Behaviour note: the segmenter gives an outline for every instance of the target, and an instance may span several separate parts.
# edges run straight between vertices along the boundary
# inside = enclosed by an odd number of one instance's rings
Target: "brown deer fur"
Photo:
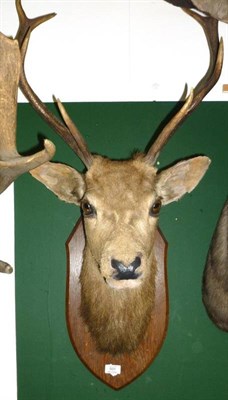
[[[223,209],[214,234],[212,240],[204,273],[203,282],[203,301],[209,316],[218,327],[223,330],[228,331],[228,200]]]
[[[208,168],[210,161],[207,157],[197,157],[181,162],[166,170],[158,173],[156,169],[146,161],[143,155],[137,155],[134,159],[123,161],[114,161],[98,156],[94,156],[93,164],[84,176],[71,168],[61,164],[46,163],[32,171],[32,175],[43,183],[62,199],[77,204],[90,204],[96,212],[91,216],[84,215],[86,242],[81,276],[82,292],[82,315],[96,341],[98,348],[102,351],[108,351],[112,353],[129,352],[137,347],[145,332],[154,302],[154,289],[156,270],[153,247],[155,231],[157,225],[158,215],[151,214],[151,209],[156,200],[161,199],[163,205],[178,199],[195,187]],[[120,260],[124,265],[129,265],[136,257],[140,257],[142,263],[137,270],[138,278],[116,280],[116,272],[111,263],[112,259]]]

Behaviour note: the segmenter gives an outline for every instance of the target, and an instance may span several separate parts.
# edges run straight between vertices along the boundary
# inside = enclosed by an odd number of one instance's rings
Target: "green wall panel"
[[[109,388],[94,377],[78,359],[71,345],[65,322],[65,299],[66,265],[65,242],[80,214],[77,207],[61,202],[50,192],[28,174],[19,178],[15,185],[16,259],[17,358],[18,362],[18,400],[128,400],[148,399],[159,400],[226,400],[228,395],[228,334],[217,329],[207,317],[201,299],[201,280],[209,244],[218,216],[227,197],[228,145],[228,103],[202,103],[199,108],[184,124],[166,146],[159,159],[160,168],[177,160],[197,154],[207,154],[213,161],[204,179],[192,194],[188,195],[179,202],[166,207],[161,211],[160,226],[169,244],[168,257],[168,273],[170,304],[169,328],[164,345],[154,362],[141,377],[125,388],[117,392]],[[143,150],[167,115],[173,110],[174,103],[98,103],[68,104],[67,108],[88,141],[91,151],[117,158],[127,158],[136,149]],[[27,104],[20,104],[18,112],[18,148],[22,153],[39,148],[43,137],[48,137],[57,144],[56,160],[67,163],[83,171],[83,165],[61,139],[55,135]]]

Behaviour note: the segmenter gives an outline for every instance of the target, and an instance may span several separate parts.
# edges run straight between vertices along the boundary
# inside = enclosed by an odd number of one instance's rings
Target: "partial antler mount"
[[[0,33],[0,109],[0,118],[1,122],[0,127],[0,194],[20,175],[30,170],[51,159],[55,152],[55,146],[49,140],[45,140],[45,149],[42,151],[30,156],[24,157],[20,156],[16,149],[16,125],[17,103],[17,94],[19,79],[21,68],[21,60],[18,42],[15,40],[10,39]]]

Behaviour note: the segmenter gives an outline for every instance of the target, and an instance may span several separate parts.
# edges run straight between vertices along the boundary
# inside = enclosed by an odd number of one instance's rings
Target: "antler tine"
[[[75,140],[78,144],[78,156],[82,159],[83,157],[85,164],[85,165],[90,166],[92,163],[92,157],[90,153],[88,153],[87,146],[85,141],[81,135],[78,129],[73,122],[69,116],[66,110],[63,105],[59,99],[56,99],[57,104],[61,115],[65,123]]]
[[[183,8],[184,12],[189,15],[193,18],[200,24],[204,31],[207,41],[209,49],[210,55],[210,60],[208,69],[206,73],[196,86],[195,91],[196,97],[198,96],[204,98],[206,94],[210,91],[215,84],[219,78],[221,73],[223,61],[223,40],[221,39],[222,44],[220,45],[218,34],[218,20],[212,17],[206,15],[204,16],[197,13],[199,12],[189,9]],[[214,75],[218,79],[214,82],[212,78]],[[205,82],[207,91],[204,95],[205,87]],[[198,100],[201,101],[202,99]]]
[[[21,0],[16,0],[16,4],[19,20],[19,28],[16,37],[20,45],[21,50],[22,64],[19,86],[21,90],[33,107],[44,120],[55,130],[72,149],[80,158],[87,168],[91,166],[93,159],[82,136],[77,128],[75,127],[73,137],[70,130],[54,114],[50,112],[46,106],[35,93],[29,84],[27,80],[24,68],[24,63],[28,45],[31,32],[39,25],[44,22],[55,16],[55,13],[49,14],[31,19],[26,16],[21,4]],[[82,149],[80,147],[83,142]]]
[[[13,271],[13,269],[7,262],[0,260],[0,273],[11,274]]]
[[[217,82],[221,74],[223,62],[223,40],[218,41],[218,21],[211,17],[203,16],[192,10],[186,9],[182,9],[200,23],[205,33],[210,52],[210,62],[209,67],[206,73],[185,101],[184,104],[174,117],[169,121],[153,144],[150,148],[145,157],[147,161],[153,164],[155,163],[160,151],[177,129],[183,122],[193,111],[214,86]]]
[[[52,13],[34,18],[32,19],[28,18],[25,13],[21,3],[21,0],[16,0],[16,7],[19,20],[19,26],[15,39],[17,39],[19,43],[20,48],[27,34],[29,35],[33,29],[34,29],[39,25],[48,20],[56,16],[56,13]]]

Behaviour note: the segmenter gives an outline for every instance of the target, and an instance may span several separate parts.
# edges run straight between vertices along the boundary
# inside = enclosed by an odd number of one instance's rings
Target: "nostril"
[[[135,271],[141,264],[141,258],[138,256],[128,265],[123,264],[121,261],[114,259],[111,260],[111,264],[112,268],[113,268],[119,271],[124,272],[131,271]]]
[[[134,268],[134,270],[140,266],[141,264],[141,258],[138,256],[137,256],[134,261],[129,265]]]
[[[113,268],[118,270],[119,271],[124,271],[127,267],[121,262],[115,259],[112,259],[111,262],[111,264]]]
[[[114,276],[114,279],[120,280],[135,279],[139,276],[139,275],[135,273],[135,271],[141,264],[141,259],[140,257],[136,257],[133,262],[126,266],[120,261],[115,259],[111,259],[111,267],[117,270],[117,272]]]
[[[111,266],[115,269],[119,268],[118,267],[118,263],[119,263],[117,260],[113,259],[111,261]]]

